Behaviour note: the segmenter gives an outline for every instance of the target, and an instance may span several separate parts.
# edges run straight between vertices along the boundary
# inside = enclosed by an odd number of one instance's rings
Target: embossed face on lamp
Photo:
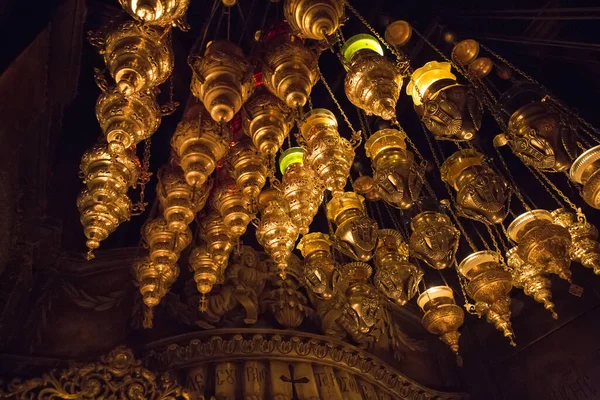
[[[363,110],[369,115],[373,114],[387,120],[396,120],[396,104],[400,95],[403,76],[401,70],[394,62],[383,56],[383,49],[375,37],[367,34],[359,34],[348,39],[342,48],[342,52],[347,70],[344,86],[346,95],[353,104]]]
[[[194,273],[194,279],[198,291],[202,296],[200,303],[200,311],[206,311],[207,307],[206,295],[211,292],[213,285],[217,283],[220,275],[219,269],[219,265],[215,262],[205,246],[193,247],[189,257],[189,263]]]
[[[600,146],[595,146],[586,151],[577,158],[573,163],[570,170],[570,177],[571,181],[583,185],[582,196],[586,203],[592,207],[600,210],[600,171]]]
[[[457,191],[456,202],[456,208],[460,214],[487,224],[497,224],[502,222],[507,214],[509,199],[509,188],[503,177],[498,174],[484,163],[482,154],[473,149],[465,149],[452,154],[442,165],[440,171],[442,180],[451,185]]]
[[[460,333],[458,330],[462,325],[464,321],[464,312],[461,307],[457,306],[451,288],[447,286],[435,286],[424,291],[418,298],[417,303],[424,313],[422,320],[423,325],[431,334],[439,335],[441,340],[450,347],[455,354],[458,354]]]
[[[423,272],[408,261],[408,246],[404,241],[400,232],[390,229],[382,229],[378,231],[378,243],[375,252],[375,264],[376,272],[374,278],[374,284],[376,288],[391,300],[400,305],[403,305],[413,298],[417,292],[419,284],[423,276]]]
[[[218,211],[223,218],[223,222],[229,231],[230,236],[237,239],[245,233],[248,225],[252,218],[252,214],[246,208],[247,203],[242,193],[237,186],[234,180],[227,176],[219,179],[212,192],[212,198],[211,203],[214,209]]]
[[[572,240],[572,245],[570,249],[569,256],[571,260],[579,262],[585,267],[592,269],[596,275],[600,275],[600,243],[598,243],[598,229],[587,221],[583,215],[579,216],[573,212],[564,208],[560,208],[552,212],[554,223],[568,229]]]
[[[291,26],[293,31],[299,33],[303,38],[318,40],[323,40],[327,37],[333,35],[340,26],[344,16],[344,0],[286,0],[284,4],[284,14],[285,18]]]
[[[192,94],[202,101],[214,121],[219,122],[229,122],[238,111],[251,94],[254,88],[254,80],[249,62],[244,58],[242,50],[232,42],[226,41],[214,41],[208,44],[203,56],[196,56],[192,62],[193,73],[191,86]]]
[[[191,0],[119,0],[119,2],[124,9],[128,13],[134,18],[148,24],[165,27],[174,24],[182,24],[177,21],[184,17]]]
[[[452,224],[450,218],[446,215],[431,211],[425,211],[415,216],[411,221],[412,234],[409,243],[411,254],[418,258],[434,269],[442,269],[446,268],[454,262],[455,256],[458,249],[460,233]]]
[[[505,337],[509,338],[511,345],[515,346],[513,340],[514,336],[510,320],[511,315],[510,306],[511,302],[509,294],[512,287],[511,275],[502,268],[501,263],[501,256],[493,251],[486,250],[473,253],[467,257],[458,265],[458,273],[468,280],[466,288],[467,293],[475,302],[475,308],[478,313],[485,315],[487,321],[492,324],[503,333]]]
[[[325,109],[314,109],[305,115],[301,128],[302,136],[306,141],[304,161],[314,170],[325,186],[335,197],[343,194],[346,183],[354,157],[354,151],[349,141],[339,135],[337,122],[333,113]]]
[[[571,247],[571,236],[566,228],[553,223],[553,218],[550,212],[542,209],[527,211],[520,215],[508,226],[507,231],[509,238],[518,244],[518,254],[523,261],[539,268],[543,272],[556,274],[562,279],[570,281],[571,276],[569,252]]]
[[[543,305],[550,312],[555,320],[558,316],[554,310],[554,303],[552,302],[551,281],[538,267],[525,263],[518,254],[518,247],[516,246],[507,251],[506,256],[507,266],[507,270],[511,275],[513,284],[515,287],[523,289],[524,293]]]
[[[231,169],[232,175],[236,181],[238,187],[250,205],[255,204],[259,194],[266,182],[267,168],[267,161],[248,139],[239,142],[230,148],[228,159]]]
[[[303,236],[297,246],[304,258],[304,269],[303,273],[306,286],[314,293],[325,300],[331,299],[337,290],[337,284],[340,277],[339,273],[336,268],[336,264],[331,253],[331,240],[329,235],[318,232],[314,232]]]
[[[217,211],[212,210],[200,219],[200,237],[207,245],[207,249],[218,266],[224,269],[226,267],[229,256],[234,246],[234,242],[230,234],[228,229],[225,225],[221,216]]]
[[[377,233],[378,227],[377,222],[370,218],[366,212],[363,197],[353,192],[346,192],[342,195],[331,199],[327,204],[327,218],[336,226],[335,235],[337,239],[336,244],[342,252],[356,260],[367,261],[371,259],[377,242]]]
[[[349,284],[346,290],[347,302],[355,313],[358,320],[358,325],[360,333],[368,333],[379,319],[382,308],[381,299],[375,288],[367,282],[372,273],[372,267],[364,262],[353,262],[342,266],[343,275]]]
[[[307,234],[309,230],[309,226],[317,212],[323,197],[323,191],[317,176],[311,168],[303,162],[304,150],[299,147],[289,149],[282,153],[279,163],[280,169],[283,175],[281,185],[282,198],[289,204],[290,216],[298,231],[302,235]]]
[[[382,129],[371,135],[365,144],[366,155],[372,160],[374,182],[377,186],[379,195],[386,201],[404,209],[411,208],[419,195],[423,183],[424,169],[415,162],[413,154],[406,149],[405,140],[406,136],[405,132],[393,129]]]
[[[451,71],[451,64],[444,62],[431,61],[414,71],[406,90],[408,95],[412,97],[416,111],[429,131],[439,140],[464,141],[473,139],[481,125],[482,109],[473,93],[464,85],[456,83],[456,77]]]

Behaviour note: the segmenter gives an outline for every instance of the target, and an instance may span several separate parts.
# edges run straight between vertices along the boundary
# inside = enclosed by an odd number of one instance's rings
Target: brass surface
[[[200,238],[207,244],[207,248],[215,262],[221,269],[223,272],[228,264],[230,254],[234,247],[234,240],[235,238],[224,223],[223,218],[218,211],[212,210],[200,218]],[[222,280],[222,273],[218,278]]]
[[[247,208],[247,201],[234,180],[229,177],[225,177],[221,179],[218,179],[211,193],[212,198],[211,203],[212,207],[219,212],[223,220],[225,226],[229,231],[229,236],[237,240],[246,232],[247,227],[253,216]]]
[[[185,15],[191,0],[119,0],[119,2],[124,9],[128,13],[134,18],[150,25],[155,25],[164,27],[171,25],[180,25],[184,24],[181,20]]]
[[[571,237],[572,244],[569,253],[571,260],[581,263],[584,267],[591,268],[596,275],[600,275],[600,243],[598,243],[598,229],[587,221],[583,215],[578,215],[571,211],[563,208],[561,208],[552,212],[554,223],[568,229]]]
[[[304,259],[304,283],[312,292],[326,300],[330,300],[336,292],[338,283],[340,276],[336,263],[331,252],[331,248],[332,242],[329,235],[318,232],[314,232],[303,236],[297,246],[301,253]]]
[[[197,246],[192,249],[189,256],[189,263],[191,268],[194,273],[194,280],[198,292],[202,295],[202,299],[200,301],[200,310],[205,312],[207,308],[206,295],[211,292],[212,288],[219,280],[222,273],[220,265],[216,263],[211,254],[207,249],[206,246]]]
[[[266,182],[267,172],[267,160],[248,139],[239,142],[230,148],[228,158],[232,176],[236,181],[238,187],[247,201],[248,205],[253,205],[257,200],[259,194]]]
[[[455,256],[458,249],[460,233],[453,225],[449,217],[443,214],[430,211],[426,211],[415,216],[411,221],[411,226],[412,232],[409,243],[411,254],[418,258],[434,269],[442,269],[446,268],[454,262]]]
[[[366,175],[362,175],[355,179],[353,183],[353,188],[355,192],[365,197],[366,200],[371,201],[376,201],[381,199],[378,186],[375,184],[374,179],[370,176]]]
[[[456,354],[458,354],[460,333],[458,330],[464,322],[464,311],[455,302],[452,290],[449,286],[437,286],[426,289],[419,297],[417,302],[424,313],[422,320],[423,326],[432,334],[439,335],[441,340]]]
[[[404,46],[409,41],[412,36],[412,28],[410,24],[406,21],[402,20],[398,20],[389,24],[386,28],[384,36],[386,42],[392,45],[400,47]]]
[[[306,39],[323,40],[333,35],[340,26],[344,17],[344,0],[285,0],[284,7],[284,15],[286,20],[290,25],[293,31]]]
[[[570,178],[573,182],[578,183],[583,185],[582,197],[588,205],[597,209],[600,209],[600,173],[597,172],[600,170],[600,146],[595,146],[582,153],[573,163],[570,170]]]
[[[472,39],[467,39],[458,43],[453,47],[451,55],[452,60],[456,63],[463,66],[467,66],[475,61],[479,53],[480,47],[478,42]]]
[[[489,75],[493,69],[494,65],[490,58],[485,57],[481,57],[476,59],[469,65],[468,69],[471,74],[477,78],[481,79]]]
[[[351,309],[353,310],[358,321],[358,328],[360,332],[365,333],[369,332],[381,317],[382,306],[381,305],[381,298],[375,287],[368,281],[372,274],[372,266],[363,262],[352,262],[341,266],[341,272],[348,283],[346,291],[346,297]]]

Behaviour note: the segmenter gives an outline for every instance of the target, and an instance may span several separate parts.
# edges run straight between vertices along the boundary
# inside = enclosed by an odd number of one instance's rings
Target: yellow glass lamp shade
[[[303,163],[304,149],[300,147],[292,147],[283,152],[281,156],[280,155],[279,165],[281,173],[283,174],[289,165],[297,163]]]
[[[421,98],[425,99],[428,88],[436,82],[445,79],[450,79],[456,82],[456,76],[451,71],[451,63],[432,61],[427,63],[413,72],[411,79],[406,89],[408,95],[412,96],[414,105],[419,107],[422,103]]]
[[[371,35],[367,34],[359,34],[352,37],[346,41],[342,48],[342,53],[346,62],[350,62],[352,58],[358,51],[365,50],[370,50],[382,56],[384,55],[383,48],[376,38]]]

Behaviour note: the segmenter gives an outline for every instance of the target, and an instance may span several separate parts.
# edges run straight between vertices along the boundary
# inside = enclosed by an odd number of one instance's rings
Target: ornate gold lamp
[[[511,313],[510,308],[511,301],[509,294],[512,287],[511,275],[502,268],[500,255],[492,251],[485,250],[473,253],[464,259],[457,268],[460,275],[467,279],[466,292],[475,302],[475,309],[479,315],[483,314],[488,322],[492,324],[510,340],[511,345],[516,346],[510,320]]]
[[[285,275],[288,264],[288,260],[295,246],[295,243],[298,237],[298,229],[292,221],[289,215],[289,210],[287,204],[281,196],[280,192],[273,188],[269,188],[261,192],[259,199],[259,209],[261,213],[261,218],[256,229],[256,237],[258,241],[275,262],[280,275],[285,279]]]
[[[476,60],[478,56],[480,49],[479,43],[472,39],[467,39],[456,43],[452,50],[451,57],[454,62],[460,65],[464,66],[468,66]]]
[[[381,197],[386,201],[404,209],[411,208],[419,195],[423,183],[424,169],[415,162],[413,154],[406,149],[405,139],[407,133],[394,129],[382,129],[371,135],[365,144],[366,155],[372,160],[373,178]]]
[[[182,25],[181,19],[184,17],[189,5],[190,0],[119,0],[122,7],[135,19],[150,25],[155,25],[163,27],[171,25]]]
[[[249,62],[244,58],[242,50],[232,42],[219,40],[208,43],[204,56],[196,56],[192,62],[193,78],[192,76],[191,90],[194,95],[202,101],[214,121],[219,122],[229,122],[238,111],[251,94],[254,87],[254,80]]]
[[[230,166],[232,175],[246,200],[249,205],[255,205],[258,196],[266,182],[267,170],[267,160],[256,148],[249,140],[244,140],[235,144],[229,151],[228,162]]]
[[[353,188],[355,192],[365,197],[366,200],[371,201],[376,201],[381,199],[381,195],[379,192],[379,188],[376,184],[371,176],[366,175],[362,175],[355,179],[353,183]]]
[[[207,245],[207,249],[218,266],[223,270],[224,270],[227,265],[230,254],[234,247],[234,241],[228,229],[225,225],[221,216],[218,212],[212,210],[200,219],[200,237]]]
[[[157,217],[147,222],[142,229],[142,234],[145,245],[149,251],[150,258],[157,268],[161,269],[176,264],[182,250],[186,248],[191,242],[192,238],[192,234],[189,228],[182,232],[175,233],[169,229],[166,221],[161,217]]]
[[[411,80],[407,86],[407,94],[412,97],[416,111],[429,131],[439,140],[464,141],[473,139],[481,125],[482,109],[473,93],[466,86],[456,83],[456,76],[452,73],[450,63],[431,61],[413,72]]]
[[[375,37],[367,34],[359,34],[347,40],[342,48],[342,52],[347,70],[347,74],[344,82],[346,95],[353,104],[363,110],[369,115],[373,114],[387,120],[396,120],[396,114],[395,108],[401,91],[403,75],[398,65],[383,56],[383,49]]]
[[[382,308],[381,298],[377,291],[368,281],[372,274],[372,266],[363,262],[352,262],[341,267],[344,278],[347,284],[346,295],[347,301],[350,307],[355,313],[355,317],[358,323],[358,328],[361,333],[368,333],[381,317]]]
[[[158,29],[135,22],[125,22],[116,29],[112,31],[104,38],[95,38],[94,43],[101,48],[99,53],[103,54],[105,63],[117,85],[118,90],[126,96],[148,90],[163,83],[173,71],[174,59],[171,47]]]
[[[454,262],[455,256],[458,249],[460,233],[452,224],[450,218],[446,215],[437,212],[429,211],[425,211],[415,216],[411,221],[411,225],[412,233],[409,242],[410,253],[434,269],[442,269],[446,268]]]
[[[567,229],[559,225],[553,223],[553,218],[550,212],[542,209],[536,209],[524,213],[516,217],[507,229],[508,237],[518,244],[518,254],[525,263],[538,267],[543,272],[556,274],[562,279],[570,281],[571,277],[569,252],[571,247],[571,235]]]
[[[309,230],[309,226],[317,212],[323,197],[323,192],[321,184],[313,170],[303,162],[304,152],[302,148],[297,147],[289,149],[282,153],[279,163],[280,169],[283,175],[281,183],[281,190],[283,198],[289,205],[290,217],[301,235],[305,235]]]
[[[458,330],[462,325],[464,321],[464,311],[455,302],[454,296],[451,288],[447,286],[436,286],[428,289],[421,293],[417,300],[417,303],[424,313],[422,320],[423,325],[431,334],[439,335],[441,340],[450,347],[453,352],[458,355],[460,333]]]
[[[354,157],[354,151],[349,141],[339,135],[337,122],[334,115],[328,110],[320,108],[311,111],[305,115],[301,128],[301,133],[306,142],[304,161],[315,171],[317,175],[334,197],[343,194],[346,183]]]
[[[376,245],[378,227],[377,222],[370,218],[366,211],[363,197],[353,192],[346,192],[339,196],[332,198],[327,204],[327,218],[336,226],[335,235],[335,244],[346,254],[356,260],[367,261],[371,259]]]
[[[336,263],[332,255],[331,250],[332,242],[329,235],[318,232],[314,232],[303,236],[297,246],[304,258],[304,270],[303,272],[305,285],[314,293],[325,300],[330,300],[336,292],[338,283],[340,276],[336,268]]]
[[[596,275],[600,275],[600,243],[598,243],[598,229],[587,221],[583,215],[578,215],[571,211],[563,208],[561,208],[552,212],[554,223],[568,229],[571,236],[572,244],[569,254],[571,260],[579,262],[585,267],[592,269]]]
[[[406,21],[402,20],[398,20],[389,24],[386,28],[384,35],[385,41],[390,44],[397,47],[402,47],[407,44],[412,36],[412,28],[410,24]]]
[[[323,40],[335,33],[342,23],[344,15],[344,0],[286,0],[284,4],[284,15],[286,20],[290,25],[293,31],[299,33],[303,38],[318,40]]]
[[[223,219],[224,224],[229,231],[230,237],[237,239],[245,233],[248,225],[252,218],[252,214],[246,209],[246,200],[234,180],[228,176],[220,178],[217,178],[217,182],[212,192],[212,207],[219,212]]]
[[[446,159],[440,170],[442,180],[452,186],[456,191],[456,208],[460,214],[487,224],[497,224],[503,221],[508,211],[509,195],[509,190],[505,179],[484,163],[484,155],[473,149],[464,149],[456,152]]]
[[[165,287],[163,278],[160,270],[152,261],[149,257],[145,257],[135,263],[134,268],[134,272],[137,284],[144,303],[147,307],[152,308],[158,305],[168,290],[168,287]]]
[[[518,254],[518,247],[516,246],[506,252],[507,270],[511,275],[513,284],[515,287],[523,289],[524,293],[543,305],[552,315],[555,320],[559,317],[554,310],[554,303],[552,302],[551,281],[538,267],[525,263]]]
[[[209,176],[213,173],[217,164],[224,156],[228,149],[228,143],[223,140],[220,134],[220,129],[212,119],[200,103],[191,107],[184,117],[184,121],[180,122],[171,140],[171,145],[178,157],[180,165],[184,172],[187,183],[194,187],[198,187],[204,184]]]
[[[570,170],[570,179],[574,182],[583,185],[582,196],[586,203],[592,207],[600,210],[600,172],[600,146],[595,146],[586,151],[577,158],[573,163]]]
[[[190,253],[189,260],[190,266],[194,273],[194,279],[198,292],[202,295],[199,307],[200,311],[206,311],[207,305],[206,295],[211,291],[213,287],[218,281],[221,274],[219,265],[213,258],[205,245],[194,247]]]
[[[374,278],[374,284],[376,288],[392,301],[400,305],[404,305],[415,296],[418,290],[418,286],[423,276],[423,272],[408,261],[408,246],[404,241],[400,232],[390,229],[380,229],[378,232],[378,241],[374,259],[376,271]]]

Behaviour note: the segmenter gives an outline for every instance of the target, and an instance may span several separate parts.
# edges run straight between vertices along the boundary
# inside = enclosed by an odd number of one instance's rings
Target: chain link
[[[573,210],[577,213],[580,213],[581,211],[563,192],[543,173],[533,169],[529,165],[527,167],[532,173],[537,180],[541,182],[539,178],[540,176],[554,192],[563,199],[564,202]],[[545,188],[552,196],[556,201],[556,197],[550,192],[546,186],[544,186]],[[558,204],[561,205],[560,201],[558,201]]]
[[[498,148],[494,146],[494,148],[501,163],[503,167],[510,182],[514,192],[517,197],[527,211],[531,211],[531,207],[527,203],[522,195],[510,170]],[[532,202],[534,201],[529,200],[534,208],[538,207]]]
[[[492,230],[490,226],[490,225],[485,224],[486,228],[491,239],[495,250],[498,254],[502,260],[504,260],[503,256],[497,241],[495,235]]]
[[[146,185],[150,180],[152,174],[149,170],[150,165],[151,145],[151,139],[149,138],[144,141],[144,148],[143,159],[141,168],[138,179],[138,183],[140,187],[140,194],[139,201],[135,204],[133,208],[132,215],[135,216],[142,214],[145,210],[148,203],[144,201],[145,199],[145,189]]]

